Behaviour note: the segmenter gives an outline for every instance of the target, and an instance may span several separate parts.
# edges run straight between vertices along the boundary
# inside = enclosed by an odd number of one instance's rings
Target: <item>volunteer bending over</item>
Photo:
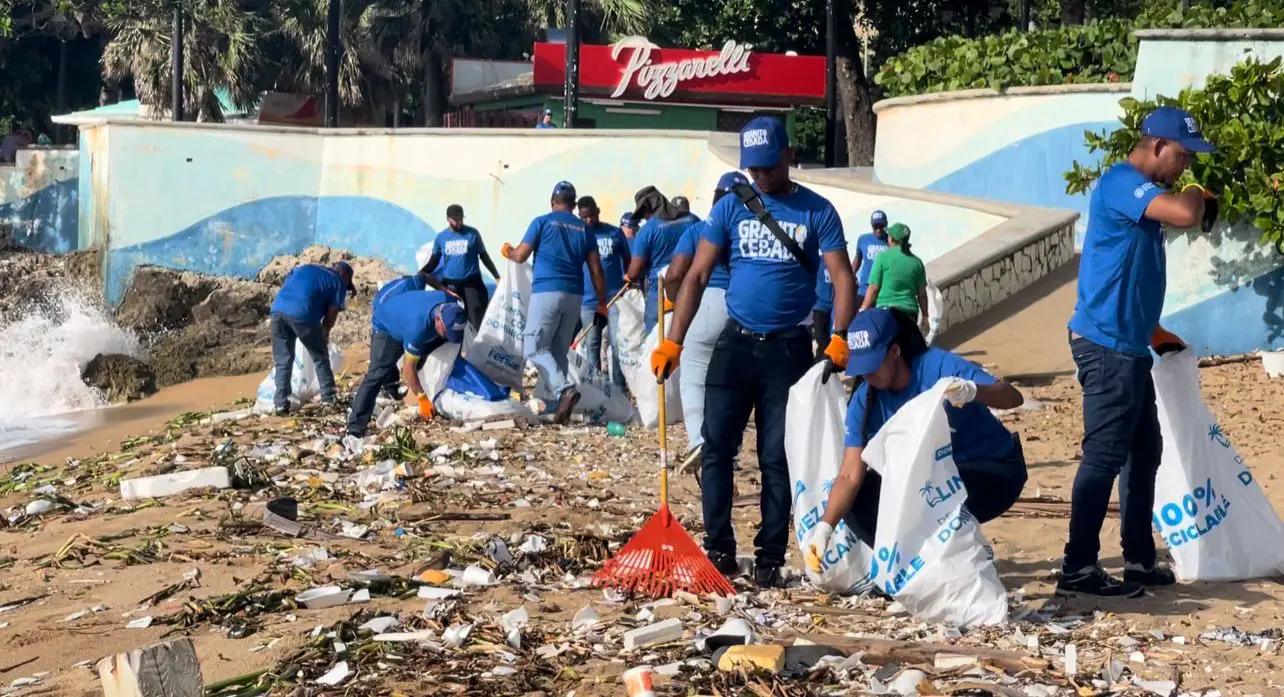
[[[430,273],[422,271],[413,274],[404,276],[387,282],[378,290],[372,302],[372,309],[379,306],[388,299],[406,292],[417,291],[423,291],[429,288],[442,291],[447,290],[440,279]],[[382,388],[382,397],[392,401],[401,401],[402,397],[400,382],[400,374],[394,371],[389,376]],[[372,312],[372,331],[377,331]]]
[[[815,572],[837,524],[844,519],[857,537],[873,548],[880,500],[881,476],[866,465],[862,458],[864,447],[903,406],[944,379],[950,380],[945,408],[950,427],[954,461],[967,492],[966,508],[981,524],[1005,513],[1018,498],[1028,475],[1019,436],[1008,432],[989,409],[1012,409],[1024,403],[1021,392],[957,355],[939,348],[928,348],[918,328],[906,315],[885,309],[873,309],[856,315],[848,334],[850,353],[846,374],[865,378],[851,398],[846,419],[845,453],[840,472],[833,484],[822,520],[808,537],[806,561]]]
[[[292,372],[297,340],[309,354],[314,363],[323,404],[333,404],[337,401],[335,380],[328,353],[329,334],[337,319],[337,314],[345,308],[346,295],[355,294],[352,267],[345,261],[337,261],[330,268],[310,263],[298,266],[287,275],[270,309],[270,327],[275,375],[274,409],[277,416],[288,413],[290,405]]]
[[[713,269],[699,307],[687,333],[685,343],[686,350],[680,381],[684,422],[688,435],[688,453],[693,452],[703,444],[702,430],[704,419],[705,382],[710,359],[717,341],[727,324],[726,291],[730,281],[729,270],[724,263],[718,262]],[[681,284],[692,263],[704,225],[691,225],[685,231],[679,241],[665,275],[665,290],[669,300],[676,302]],[[721,176],[715,188],[713,199],[714,205],[738,184],[749,185],[749,181],[740,172],[728,172]]]

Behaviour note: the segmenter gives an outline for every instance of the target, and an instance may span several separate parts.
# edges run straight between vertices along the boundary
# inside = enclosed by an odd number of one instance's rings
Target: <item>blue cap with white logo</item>
[[[619,226],[632,228],[637,226],[636,225],[632,212],[627,212],[622,215]]]
[[[872,227],[886,227],[888,224],[888,218],[885,212],[881,210],[876,210],[871,214],[870,223]]]
[[[732,171],[723,174],[719,179],[714,191],[731,191],[733,187],[739,184],[749,185],[749,181],[744,175],[736,171]]]
[[[849,358],[845,374],[852,376],[864,376],[876,372],[884,361],[888,348],[896,337],[899,330],[898,324],[890,309],[873,308],[858,313],[849,327],[847,338],[849,350]]]
[[[558,182],[555,186],[552,193],[554,197],[564,194],[569,194],[574,198],[576,195],[576,190],[573,184],[568,181],[563,180]]]
[[[451,343],[462,343],[467,320],[467,316],[464,307],[456,302],[446,302],[437,306],[436,313],[442,320],[446,333],[442,338]]]
[[[1177,142],[1192,152],[1213,152],[1217,149],[1206,140],[1200,132],[1194,119],[1189,112],[1174,106],[1160,106],[1151,111],[1143,120],[1141,126],[1141,135]]]
[[[760,116],[750,120],[740,132],[740,168],[770,168],[779,164],[783,149],[790,147],[789,139],[784,123],[778,118],[767,116]]]

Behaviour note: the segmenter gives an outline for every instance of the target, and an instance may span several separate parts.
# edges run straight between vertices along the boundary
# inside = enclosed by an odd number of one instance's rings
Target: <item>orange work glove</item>
[[[651,356],[651,367],[653,375],[657,376],[657,381],[667,379],[678,366],[682,348],[680,344],[666,338],[661,343],[653,352]]]
[[[418,409],[421,419],[426,420],[432,420],[435,415],[435,409],[430,399],[424,394],[420,394],[418,397]]]
[[[510,254],[513,248],[511,244],[506,242],[501,246],[500,251],[501,255],[506,259],[510,259]]]
[[[849,348],[845,339],[840,333],[834,333],[824,352],[830,361],[839,369],[846,369],[850,353]]]
[[[1186,348],[1184,341],[1176,335],[1166,330],[1158,325],[1152,334],[1151,341],[1152,348],[1158,353],[1162,353],[1174,350],[1180,350]]]
[[[666,293],[663,299],[662,305],[662,309],[664,313],[672,313],[675,308],[675,304],[669,298]]]

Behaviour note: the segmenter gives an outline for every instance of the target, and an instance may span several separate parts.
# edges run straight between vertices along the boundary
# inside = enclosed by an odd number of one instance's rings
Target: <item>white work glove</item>
[[[818,523],[809,535],[805,544],[805,563],[812,572],[819,574],[822,570],[822,562],[824,554],[828,547],[834,530],[830,524],[822,521]]]
[[[945,392],[945,396],[951,405],[957,408],[961,408],[975,400],[977,393],[977,385],[974,381],[958,378],[950,378],[950,383]]]

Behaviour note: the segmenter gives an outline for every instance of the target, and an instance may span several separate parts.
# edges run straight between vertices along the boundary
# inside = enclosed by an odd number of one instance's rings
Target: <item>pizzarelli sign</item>
[[[818,104],[824,102],[825,74],[823,57],[754,53],[749,45],[729,40],[717,51],[700,51],[659,47],[643,37],[627,37],[610,46],[581,45],[581,92],[587,96],[597,95],[613,99],[653,101],[708,102],[755,105]],[[561,90],[565,75],[565,44],[537,43],[535,49],[533,82],[538,87]]]

